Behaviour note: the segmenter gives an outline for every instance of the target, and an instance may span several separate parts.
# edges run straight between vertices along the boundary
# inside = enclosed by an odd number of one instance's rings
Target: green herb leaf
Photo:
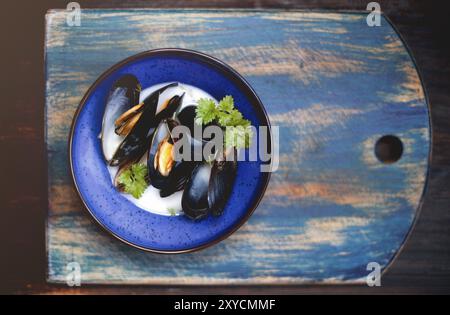
[[[228,95],[227,95],[219,102],[218,107],[220,111],[231,112],[234,108],[234,100],[232,96]]]
[[[148,173],[147,166],[143,163],[136,163],[131,166],[131,170],[133,173],[134,177],[141,179],[145,179]]]
[[[201,99],[198,101],[198,105],[196,109],[196,123],[200,125],[210,123],[215,121],[217,124],[226,129],[224,138],[226,147],[247,148],[250,146],[253,133],[251,127],[250,129],[251,124],[249,120],[244,119],[242,113],[234,107],[234,101],[232,97],[228,95],[221,100],[217,106],[215,104],[213,100],[209,99]]]
[[[118,179],[119,184],[123,185],[125,193],[131,194],[134,198],[139,199],[142,195],[148,186],[146,181],[146,177],[148,173],[147,166],[142,163],[137,163],[132,165],[128,169],[123,171],[120,175]]]
[[[214,101],[210,99],[207,99],[203,98],[198,101],[198,105],[196,109],[196,123],[200,125],[203,124],[207,125],[206,124],[210,123],[215,120],[218,114],[218,110]]]
[[[229,148],[234,147],[237,149],[242,148],[246,148],[250,147],[253,134],[252,128],[249,126],[246,127],[242,126],[227,126],[225,132],[225,147]]]

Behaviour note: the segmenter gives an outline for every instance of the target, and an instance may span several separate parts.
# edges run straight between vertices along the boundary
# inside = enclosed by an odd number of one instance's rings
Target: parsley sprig
[[[212,99],[203,98],[198,101],[198,105],[196,109],[196,123],[199,125],[206,125],[214,122],[225,129],[224,143],[225,142],[225,147],[246,148],[250,147],[253,133],[250,121],[245,119],[240,111],[234,107],[234,100],[231,96],[227,95],[216,105]]]
[[[123,187],[125,192],[132,195],[134,198],[139,199],[142,195],[148,186],[146,179],[148,172],[147,166],[142,163],[137,163],[132,165],[127,169],[122,172],[119,176],[118,181]]]

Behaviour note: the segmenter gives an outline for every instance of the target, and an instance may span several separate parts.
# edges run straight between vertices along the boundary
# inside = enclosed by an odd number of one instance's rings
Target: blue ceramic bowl
[[[222,215],[218,217],[210,216],[202,221],[193,221],[184,216],[163,216],[144,211],[133,204],[116,191],[111,182],[107,167],[102,155],[101,144],[99,137],[106,99],[113,82],[121,76],[128,73],[135,75],[139,80],[143,88],[164,82],[177,81],[200,87],[218,100],[229,94],[234,97],[236,106],[255,127],[263,125],[270,126],[266,113],[258,97],[246,81],[234,70],[219,60],[198,52],[181,49],[160,49],[146,52],[133,56],[117,64],[101,75],[84,96],[74,117],[69,142],[70,165],[75,186],[85,206],[98,223],[114,236],[128,244],[141,249],[161,253],[180,253],[201,249],[224,239],[238,229],[249,217],[257,206],[265,191],[269,178],[269,173],[260,172],[261,161],[247,162],[238,162],[237,176],[231,195]]]

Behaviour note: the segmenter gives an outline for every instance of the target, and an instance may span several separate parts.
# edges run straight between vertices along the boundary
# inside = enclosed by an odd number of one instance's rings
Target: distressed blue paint
[[[65,25],[65,15],[59,11],[50,12],[47,17],[46,67],[47,71],[47,143],[49,155],[49,208],[48,231],[49,281],[65,281],[65,265],[72,260],[80,262],[83,269],[83,281],[89,283],[256,283],[353,282],[365,277],[367,262],[375,261],[386,267],[403,243],[415,217],[425,183],[429,148],[429,127],[427,105],[412,61],[392,27],[383,18],[381,27],[367,28],[364,14],[326,14],[273,11],[183,11],[144,10],[114,11],[82,11],[82,27],[72,28]],[[266,196],[247,224],[228,240],[201,252],[169,257],[140,252],[110,238],[89,220],[71,187],[67,162],[67,138],[73,113],[86,90],[101,73],[120,60],[144,50],[163,47],[178,47],[195,49],[212,55],[231,65],[247,79],[261,98],[274,124],[279,125],[282,143],[280,169],[273,174]],[[373,155],[373,145],[378,137],[386,134],[396,134],[405,142],[405,154],[397,164],[381,165]]]

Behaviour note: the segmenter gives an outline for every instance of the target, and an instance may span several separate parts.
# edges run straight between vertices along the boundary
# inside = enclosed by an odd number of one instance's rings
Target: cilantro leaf
[[[131,166],[131,170],[135,178],[144,179],[148,172],[147,167],[144,163],[136,163]]]
[[[218,110],[214,101],[210,99],[207,99],[203,98],[199,100],[198,101],[198,105],[196,109],[196,123],[200,125],[202,124],[206,124],[210,123],[215,120],[218,114]]]
[[[230,125],[235,126],[240,126],[244,120],[242,114],[237,110],[233,110],[230,114]]]
[[[220,111],[231,112],[234,108],[234,100],[232,96],[228,95],[227,95],[219,102],[218,107]]]
[[[250,147],[253,134],[252,128],[250,126],[246,127],[242,126],[227,126],[225,132],[225,136],[224,140],[225,144],[225,147],[229,148],[230,147],[234,147],[238,149],[241,148],[246,148]]]
[[[249,147],[253,134],[250,121],[245,119],[240,111],[234,107],[234,100],[232,96],[228,95],[221,100],[217,106],[213,100],[209,99],[201,99],[198,101],[198,105],[196,109],[196,117],[195,122],[200,125],[204,124],[205,125],[215,121],[220,126],[226,129],[224,138],[226,147],[247,148]]]
[[[146,179],[148,173],[147,166],[142,163],[137,163],[132,165],[127,169],[122,172],[119,176],[118,180],[119,184],[123,185],[124,191],[129,194],[131,194],[134,198],[139,199],[142,195],[148,186]]]

